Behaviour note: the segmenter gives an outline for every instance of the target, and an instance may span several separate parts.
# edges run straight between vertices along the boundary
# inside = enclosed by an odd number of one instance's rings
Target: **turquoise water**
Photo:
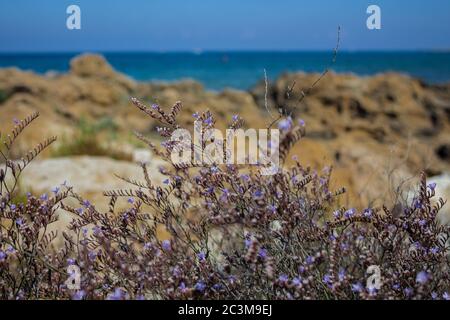
[[[172,81],[184,78],[190,78],[200,81],[209,89],[219,90],[228,87],[240,89],[247,89],[254,85],[263,77],[265,68],[270,79],[274,79],[283,72],[303,71],[308,72],[321,72],[330,62],[332,58],[332,52],[206,52],[204,53],[105,53],[104,55],[114,68],[137,80],[159,80]],[[438,83],[450,81],[450,52],[340,52],[332,69],[337,72],[352,72],[359,75],[372,75],[380,72],[393,71],[405,73],[422,79],[427,82]],[[69,70],[69,62],[77,53],[53,54],[0,54],[0,67],[9,67],[13,66],[41,73],[49,71],[56,71],[63,72]]]

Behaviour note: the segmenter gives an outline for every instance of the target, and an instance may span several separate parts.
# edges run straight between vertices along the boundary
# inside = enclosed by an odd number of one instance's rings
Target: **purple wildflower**
[[[266,259],[267,257],[267,250],[265,248],[261,248],[258,253],[259,257],[263,259]]]
[[[176,277],[180,277],[181,275],[182,270],[181,270],[179,266],[175,266],[172,270],[172,275]]]
[[[341,214],[340,210],[335,210],[333,213],[334,218],[337,219],[339,218]]]
[[[344,281],[346,273],[344,269],[340,269],[338,274],[338,278],[340,282]]]
[[[86,209],[87,208],[91,207],[91,203],[87,200],[85,200],[83,201],[83,205]]]
[[[406,296],[408,297],[412,295],[413,293],[413,289],[409,287],[408,287],[403,290],[405,295]]]
[[[81,230],[84,237],[86,237],[88,232],[88,228],[87,227],[83,227]]]
[[[219,170],[217,166],[212,166],[210,169],[211,173],[217,173]]]
[[[273,214],[275,214],[277,211],[277,206],[272,204],[269,204],[271,205],[267,205],[269,206],[267,207],[269,211]]]
[[[246,248],[249,248],[252,242],[252,241],[249,237],[245,239],[244,243]]]
[[[80,290],[78,291],[74,294],[72,298],[74,299],[72,300],[82,300],[85,296],[86,294],[84,290]]]
[[[281,282],[287,282],[289,279],[287,275],[283,274],[279,276],[278,280]]]
[[[9,244],[6,250],[7,253],[9,254],[13,254],[17,251],[10,245]]]
[[[91,251],[88,253],[88,257],[90,261],[95,261],[95,260],[97,257],[97,253],[93,251]]]
[[[204,282],[202,281],[200,281],[196,283],[194,287],[194,289],[200,292],[204,292],[206,288],[206,286]]]
[[[292,281],[293,285],[298,286],[301,284],[301,277],[294,277]]]
[[[373,214],[372,210],[370,208],[366,208],[368,209],[365,209],[363,213],[364,217],[369,218],[371,218]]]
[[[376,294],[378,290],[374,287],[370,287],[366,290],[368,290],[370,296],[372,296],[376,295]]]
[[[144,249],[148,250],[152,248],[152,244],[150,242],[146,242],[144,245]]]
[[[198,253],[197,256],[197,258],[200,259],[198,260],[202,262],[205,261],[206,255],[206,254],[202,251]]]
[[[440,252],[438,251],[440,251],[438,247],[435,246],[431,248],[430,251],[432,254],[436,254]]]
[[[258,199],[259,199],[263,196],[263,192],[260,190],[256,190],[253,194],[253,198]]]
[[[226,202],[229,196],[229,190],[225,188],[222,190],[222,194],[220,198],[220,199],[222,202]]]
[[[331,276],[329,274],[325,274],[323,277],[322,281],[326,284],[328,285],[332,284]]]
[[[120,288],[116,288],[113,293],[108,296],[108,300],[122,300],[122,299],[126,297],[124,297],[124,293],[122,289]]]
[[[434,191],[437,185],[436,183],[430,183],[428,186],[429,189],[433,191]]]
[[[417,198],[414,202],[414,206],[416,209],[420,209],[422,208],[422,204],[420,200],[418,199]]]
[[[288,118],[284,118],[286,119],[282,119],[278,124],[278,126],[279,130],[284,131],[289,131],[292,126],[292,119]]]
[[[0,251],[0,262],[3,262],[6,258],[7,256],[5,252],[4,251]]]
[[[213,124],[213,120],[211,116],[207,118],[204,120],[204,123],[209,126],[211,126]]]
[[[215,284],[214,284],[212,288],[216,291],[219,291],[223,289],[223,285],[219,283]]]
[[[95,236],[99,236],[102,232],[102,229],[100,227],[96,226],[95,225],[92,229],[93,233]]]
[[[352,284],[351,289],[353,292],[357,292],[359,293],[363,291],[363,287],[361,283],[359,282]]]
[[[350,209],[346,211],[345,211],[344,215],[347,219],[353,217],[355,215],[356,211],[354,208],[352,208]]]
[[[162,242],[162,246],[163,250],[168,251],[172,250],[171,249],[171,244],[170,240],[165,240],[163,241]]]

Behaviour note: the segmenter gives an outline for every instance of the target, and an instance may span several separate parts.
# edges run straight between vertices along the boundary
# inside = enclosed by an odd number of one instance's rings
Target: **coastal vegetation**
[[[447,158],[450,90],[447,85],[431,85],[400,74],[384,74],[366,78],[330,73],[302,99],[304,93],[319,75],[285,74],[273,83],[263,81],[247,92],[227,89],[221,92],[210,92],[194,81],[171,83],[139,83],[116,72],[100,56],[88,55],[73,59],[69,74],[41,76],[13,69],[0,70],[0,92],[8,92],[0,101],[0,299],[450,299],[449,214],[445,187],[450,166]],[[237,164],[202,166],[190,163],[181,166],[172,162],[170,134],[178,128],[191,128],[195,119],[208,128],[265,128],[271,126],[280,130],[280,171],[274,175],[262,176],[258,167]],[[368,285],[374,265],[381,271],[379,288]],[[144,97],[152,103],[147,104],[133,97]],[[136,150],[143,157],[135,158]]]

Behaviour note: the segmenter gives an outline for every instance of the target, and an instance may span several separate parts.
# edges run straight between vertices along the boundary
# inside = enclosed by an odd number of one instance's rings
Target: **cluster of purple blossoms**
[[[155,183],[146,164],[142,164],[142,181],[127,180],[133,187],[104,192],[110,199],[108,210],[102,211],[79,195],[70,186],[62,185],[39,197],[30,195],[21,203],[12,203],[12,193],[1,193],[0,217],[10,228],[0,228],[0,299],[141,299],[145,298],[182,299],[449,299],[448,243],[450,227],[438,223],[436,217],[445,200],[432,201],[436,184],[427,184],[425,174],[421,178],[418,194],[412,203],[402,204],[403,210],[383,206],[363,209],[343,207],[339,197],[345,190],[332,190],[330,183],[331,168],[315,171],[296,162],[271,176],[261,176],[256,168],[219,164],[206,168],[175,166],[166,152],[158,152],[157,146],[141,135],[137,135],[167,163],[159,171],[167,178],[162,185]],[[297,124],[289,117],[278,122],[281,130],[280,157],[284,163],[291,147],[304,135],[304,122]],[[149,108],[133,100],[139,109],[162,123],[161,137],[182,125],[175,120],[182,103],[176,103],[169,112],[158,105]],[[364,287],[367,277],[367,267],[376,264],[382,271],[382,284],[379,291]],[[69,290],[65,284],[68,266],[81,272],[80,290]],[[71,213],[72,221],[57,235],[48,227],[58,220],[61,210]],[[192,115],[213,128],[215,119],[208,111]],[[126,208],[117,206],[118,198],[124,199]],[[236,116],[232,125],[237,127],[242,121]],[[7,166],[14,166],[14,161],[8,161]],[[76,202],[75,208],[68,204]]]

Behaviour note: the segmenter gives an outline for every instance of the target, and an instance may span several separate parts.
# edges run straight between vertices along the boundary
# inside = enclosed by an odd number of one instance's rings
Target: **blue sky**
[[[357,0],[348,1],[332,0],[188,0],[110,0],[106,1],[80,0],[16,0],[12,1],[2,0],[0,6],[0,52],[75,51],[178,51],[207,50],[328,50],[334,46],[336,39],[336,29],[339,24],[342,28],[342,50],[391,50],[450,49],[450,0],[373,0],[369,1]],[[371,4],[377,4],[382,10],[382,30],[367,30],[366,25],[366,8]],[[67,30],[66,25],[66,9],[71,3],[81,7],[82,30]]]

